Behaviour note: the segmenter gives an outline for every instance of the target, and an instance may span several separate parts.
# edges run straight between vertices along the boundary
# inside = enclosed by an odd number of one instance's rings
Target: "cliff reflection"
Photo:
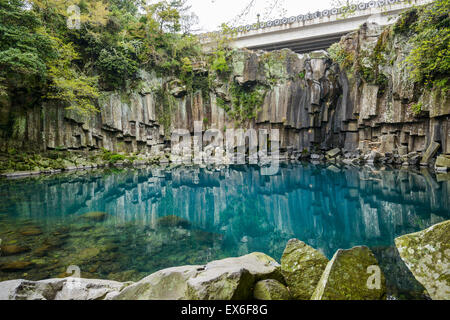
[[[20,217],[35,219],[48,224],[60,223],[87,212],[102,211],[109,213],[111,217],[105,224],[118,227],[131,223],[137,227],[157,228],[158,217],[176,215],[189,221],[193,228],[221,235],[215,239],[211,250],[220,250],[230,256],[259,250],[279,259],[286,243],[291,238],[296,237],[321,250],[330,258],[338,248],[349,248],[356,245],[381,246],[391,246],[396,236],[416,231],[449,218],[450,214],[449,196],[450,192],[449,181],[437,182],[430,174],[401,170],[347,167],[288,164],[282,167],[277,176],[262,176],[258,167],[246,166],[215,169],[179,167],[165,170],[153,168],[112,172],[102,172],[16,181],[2,181],[0,189],[4,199],[1,210]]]

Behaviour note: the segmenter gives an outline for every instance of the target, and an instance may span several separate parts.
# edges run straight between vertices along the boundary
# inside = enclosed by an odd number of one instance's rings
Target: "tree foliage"
[[[410,66],[412,78],[417,82],[429,88],[437,87],[446,93],[450,85],[449,81],[450,65],[450,0],[437,0],[426,6],[413,8],[404,14],[397,22],[393,29],[394,32],[406,34],[410,37],[410,42],[413,48],[407,59]]]
[[[163,75],[179,75],[186,66],[186,59],[195,59],[201,51],[197,38],[188,33],[195,23],[195,16],[191,14],[185,0],[163,0],[147,5],[144,0],[0,0],[0,94],[8,97],[9,101],[13,101],[20,87],[32,91],[43,99],[64,101],[71,108],[81,113],[89,113],[97,111],[96,101],[100,91],[126,90],[139,85],[137,74],[140,69],[155,71]],[[80,28],[69,28],[69,21],[78,18]],[[70,10],[74,5],[77,10]]]

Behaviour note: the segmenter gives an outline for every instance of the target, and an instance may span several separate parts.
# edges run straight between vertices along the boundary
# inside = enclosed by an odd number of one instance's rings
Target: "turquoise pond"
[[[0,280],[23,278],[34,280],[66,276],[65,272],[70,265],[79,265],[83,277],[109,279],[121,281],[136,281],[160,269],[182,265],[203,264],[209,261],[246,254],[255,251],[264,252],[279,261],[287,241],[292,238],[297,238],[320,250],[330,259],[339,248],[345,249],[364,244],[374,252],[388,278],[390,290],[399,293],[420,294],[422,289],[413,279],[400,260],[393,245],[395,237],[420,230],[450,218],[450,183],[444,179],[438,179],[427,171],[415,171],[368,167],[346,167],[305,164],[283,164],[277,176],[262,176],[258,166],[238,166],[221,169],[184,167],[87,171],[68,174],[12,180],[0,180],[0,236],[4,250],[0,258]],[[91,212],[103,212],[107,214],[88,215]],[[5,254],[6,247],[15,252]]]

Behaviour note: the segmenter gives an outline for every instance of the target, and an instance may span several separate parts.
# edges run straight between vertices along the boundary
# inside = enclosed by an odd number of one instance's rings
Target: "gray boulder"
[[[99,280],[76,278],[67,278],[63,279],[54,279],[39,281],[15,280],[0,282],[0,300],[109,300],[122,291],[128,284],[105,280]]]
[[[159,271],[126,288],[113,299],[116,300],[184,300],[188,299],[187,292],[187,280],[191,277],[197,276],[204,268],[204,266],[187,266],[183,267],[171,268]]]

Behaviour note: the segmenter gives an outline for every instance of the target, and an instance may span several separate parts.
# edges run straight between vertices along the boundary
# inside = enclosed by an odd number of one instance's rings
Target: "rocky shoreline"
[[[366,247],[357,247],[347,250],[338,250],[330,261],[321,252],[296,239],[292,239],[287,244],[280,264],[270,257],[261,253],[253,253],[237,258],[230,258],[211,262],[205,265],[176,267],[159,271],[135,283],[75,278],[54,279],[39,281],[15,280],[0,282],[0,300],[252,300],[380,300],[393,299],[386,294],[385,278],[372,251]],[[414,276],[425,288],[428,297],[434,300],[450,300],[450,280],[448,276],[450,252],[450,220],[420,232],[403,236],[396,239],[396,245],[402,259]]]
[[[344,150],[337,148],[324,152],[309,153],[289,152],[280,155],[275,161],[296,163],[305,162],[309,162],[313,164],[348,165],[359,166],[370,165],[389,166],[395,168],[418,169],[425,168],[435,173],[444,175],[448,173],[450,168],[450,156],[442,155],[433,160],[439,146],[433,150],[428,150],[424,155],[414,152],[400,156],[397,152],[383,154],[373,150],[364,154],[359,150],[352,152],[344,152]],[[0,177],[11,179],[43,175],[48,175],[95,169],[112,168],[140,168],[148,166],[159,166],[163,167],[172,166],[176,166],[184,164],[182,160],[167,153],[163,153],[156,157],[148,157],[140,156],[137,160],[135,155],[119,154],[122,160],[112,162],[102,159],[99,155],[92,160],[74,155],[69,160],[65,159],[58,159],[57,163],[63,163],[63,165],[52,167],[51,160],[44,157],[38,162],[35,170],[21,171],[9,171],[0,173]],[[214,163],[205,163],[198,165],[202,167],[213,165],[217,167],[233,164],[233,159],[224,157],[221,166]],[[267,164],[267,159],[260,158],[258,165],[262,167]]]

